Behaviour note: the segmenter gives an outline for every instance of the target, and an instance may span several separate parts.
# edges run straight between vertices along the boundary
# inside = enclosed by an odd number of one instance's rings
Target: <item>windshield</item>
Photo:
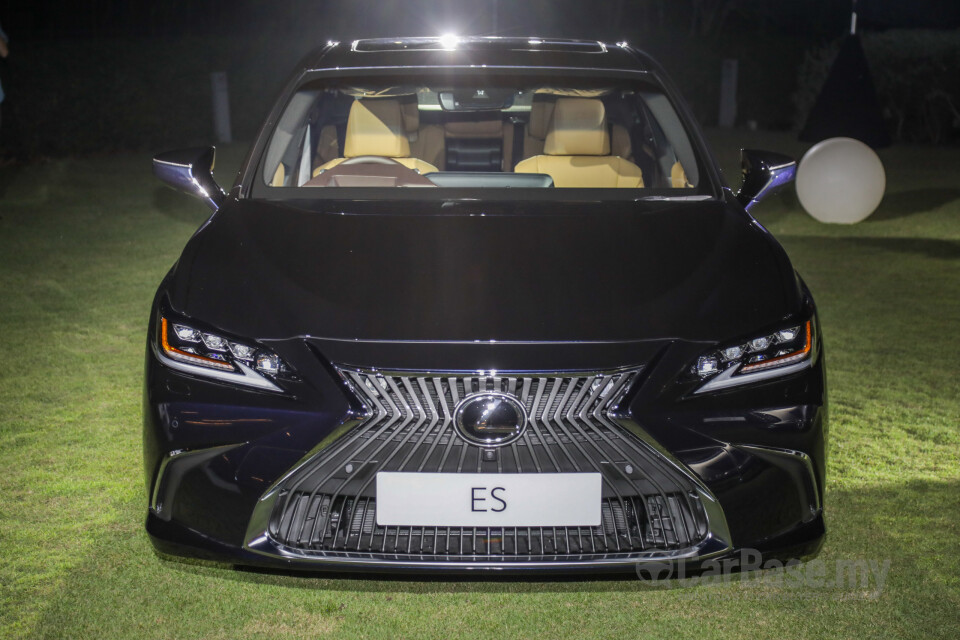
[[[259,165],[260,182],[269,197],[284,193],[296,198],[335,195],[339,188],[379,188],[368,197],[387,197],[397,189],[616,189],[619,196],[638,197],[664,192],[670,196],[697,196],[702,174],[695,150],[680,119],[667,97],[651,83],[619,80],[563,81],[559,79],[475,76],[457,79],[443,78],[370,78],[310,82],[301,87],[287,103]]]

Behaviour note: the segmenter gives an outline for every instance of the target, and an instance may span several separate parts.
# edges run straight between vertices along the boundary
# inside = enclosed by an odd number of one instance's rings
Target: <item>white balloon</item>
[[[885,189],[885,173],[882,163],[877,155],[870,147],[855,139],[840,137],[825,140],[813,146],[803,157],[797,170],[796,189],[801,205],[809,214],[820,222],[850,224],[862,221],[874,212],[882,200]]]

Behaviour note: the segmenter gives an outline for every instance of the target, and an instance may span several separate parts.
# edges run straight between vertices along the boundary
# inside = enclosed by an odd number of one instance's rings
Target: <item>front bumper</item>
[[[507,576],[613,574],[637,574],[643,577],[643,568],[650,566],[661,569],[666,565],[670,566],[674,576],[679,574],[678,567],[683,565],[683,575],[692,576],[705,569],[710,570],[742,560],[744,552],[759,551],[763,558],[755,566],[774,559],[784,562],[809,560],[818,554],[826,538],[824,522],[822,513],[812,520],[759,545],[743,548],[738,547],[721,552],[672,558],[627,558],[596,561],[527,563],[521,564],[481,563],[466,564],[407,562],[397,559],[380,561],[368,558],[355,560],[331,558],[321,563],[308,563],[281,555],[264,555],[242,547],[226,544],[175,522],[161,520],[152,512],[147,513],[146,530],[156,551],[172,560],[183,557],[197,558],[225,564],[277,570],[353,574],[403,575],[410,574],[437,575],[474,575],[479,574]]]
[[[404,396],[410,409],[419,401],[425,417],[421,421],[412,409],[403,429],[385,427],[388,443],[371,456],[346,446],[363,430],[380,429],[386,423],[371,410],[376,397],[357,389],[367,372],[353,382],[322,365],[306,372],[306,357],[295,364],[310,382],[286,395],[242,391],[171,371],[148,357],[145,403],[145,453],[150,502],[146,527],[158,551],[204,557],[232,563],[291,569],[380,572],[466,573],[480,571],[527,573],[633,572],[642,563],[682,563],[693,573],[706,561],[736,557],[740,550],[757,549],[767,557],[806,559],[817,553],[824,538],[822,498],[826,410],[822,360],[801,374],[751,387],[678,402],[664,395],[657,377],[666,369],[620,368],[624,383],[621,395],[608,402],[597,425],[575,418],[584,412],[570,404],[591,399],[583,381],[530,400],[541,405],[541,431],[530,432],[545,465],[554,458],[557,471],[594,468],[604,473],[604,498],[613,527],[548,533],[504,529],[439,531],[372,527],[375,498],[368,480],[378,470],[396,470],[400,459],[417,460],[413,443],[436,451],[458,447],[477,456],[475,471],[517,471],[526,458],[504,447],[497,460],[482,461],[479,448],[452,438],[431,438],[426,400]],[[298,529],[311,535],[290,536],[290,504],[296,482],[309,485],[300,502],[312,499],[317,512],[299,516]],[[685,510],[653,514],[650,499],[654,492],[663,498],[662,508],[682,497]],[[386,378],[399,391],[417,376],[390,374]],[[356,462],[355,478],[326,472]],[[549,375],[513,376],[514,386]],[[625,464],[639,471],[632,479],[623,474]],[[596,373],[559,376],[594,380]],[[498,384],[510,385],[511,376],[500,373]],[[438,401],[435,415],[443,417],[444,409]],[[450,459],[464,460],[458,448]],[[313,363],[321,359],[308,347]],[[456,471],[442,465],[432,471]]]

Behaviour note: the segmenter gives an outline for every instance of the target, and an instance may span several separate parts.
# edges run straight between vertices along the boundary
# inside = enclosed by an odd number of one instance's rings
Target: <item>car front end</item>
[[[803,559],[817,554],[824,538],[823,499],[827,402],[821,330],[813,299],[776,240],[745,211],[754,201],[725,188],[696,127],[656,66],[625,47],[611,59],[625,69],[596,71],[587,45],[487,39],[454,53],[417,39],[405,47],[424,69],[392,83],[375,57],[388,43],[362,41],[340,55],[357,66],[346,70],[328,50],[290,82],[229,195],[198,179],[216,212],[191,240],[157,292],[148,328],[144,404],[144,457],[149,499],[147,529],[160,551],[267,567],[387,572],[632,572],[648,563],[681,563],[695,569],[755,549],[766,558]],[[383,154],[351,153],[362,119],[419,104],[419,129]],[[507,160],[508,134],[531,136],[533,114],[545,102],[554,110],[543,156]],[[615,189],[563,188],[568,166],[615,173]],[[409,155],[434,125],[446,128],[444,167]],[[563,127],[567,116],[596,119],[597,152]],[[635,162],[609,152],[618,125],[626,129]],[[168,155],[158,171],[198,172],[198,163]],[[327,130],[346,159],[319,158]],[[435,68],[436,58],[468,55],[472,66]],[[493,63],[519,56],[541,62],[490,71]],[[780,176],[773,162],[752,197]],[[630,66],[645,67],[641,89],[633,88]],[[560,55],[581,66],[554,73]]]

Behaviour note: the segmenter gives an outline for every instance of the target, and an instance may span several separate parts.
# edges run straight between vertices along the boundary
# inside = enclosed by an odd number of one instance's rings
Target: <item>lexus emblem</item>
[[[521,437],[526,427],[527,419],[525,409],[519,400],[512,395],[495,392],[482,392],[467,396],[457,405],[454,415],[454,425],[459,435],[469,442],[483,446],[501,446],[514,441]]]

